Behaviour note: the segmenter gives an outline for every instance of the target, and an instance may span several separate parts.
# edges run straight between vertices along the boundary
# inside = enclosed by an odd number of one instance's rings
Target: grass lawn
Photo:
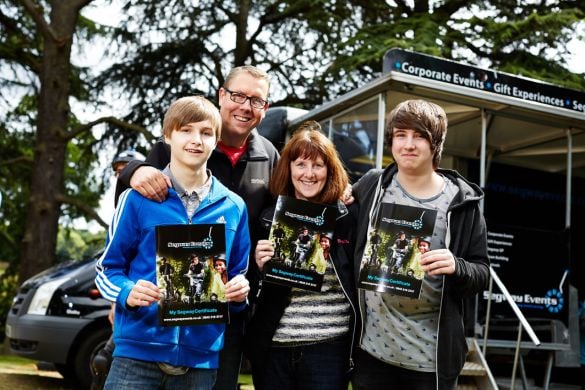
[[[41,389],[46,390],[70,390],[73,388],[66,385],[60,375],[54,371],[39,370],[36,364],[36,361],[4,353],[4,345],[0,345],[0,388],[6,389],[33,390]]]
[[[16,371],[24,373],[34,374],[38,374],[40,370],[37,368],[35,360],[28,359],[5,352],[7,348],[6,344],[2,344],[0,347],[0,372]],[[56,372],[55,375],[60,377]]]
[[[24,390],[36,390],[40,389],[47,390],[72,390],[73,388],[67,385],[56,371],[39,370],[36,364],[36,361],[4,353],[5,345],[0,345],[0,388]],[[252,379],[250,374],[242,374],[239,378],[239,382],[242,390],[253,390]]]
[[[23,366],[36,363],[35,361],[28,359],[12,355],[7,355],[3,354],[3,351],[1,351],[0,358],[0,365],[21,366]]]

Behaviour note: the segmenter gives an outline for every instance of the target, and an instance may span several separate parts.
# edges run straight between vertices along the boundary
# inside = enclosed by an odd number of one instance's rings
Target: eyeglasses
[[[240,104],[244,104],[249,99],[252,107],[258,109],[263,109],[268,103],[268,101],[262,99],[257,97],[253,97],[237,92],[232,91],[224,87],[222,88],[230,94],[230,100],[236,103]]]

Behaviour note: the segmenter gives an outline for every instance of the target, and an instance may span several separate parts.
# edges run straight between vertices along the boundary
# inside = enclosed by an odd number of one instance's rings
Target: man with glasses
[[[252,66],[242,66],[231,69],[224,84],[219,90],[219,102],[222,125],[221,139],[206,165],[218,179],[231,190],[241,196],[247,204],[252,248],[252,254],[258,238],[259,218],[261,210],[273,202],[268,188],[271,175],[279,157],[278,152],[272,143],[258,133],[256,127],[264,117],[268,106],[269,78],[266,72]],[[168,164],[170,151],[164,141],[159,140],[149,154],[145,163],[131,162],[119,177],[119,184],[132,187],[146,197],[161,202],[166,198],[167,190],[171,185],[170,179],[159,171]],[[214,390],[236,390],[241,358],[244,316],[240,318],[231,317],[225,333],[224,348],[220,355],[220,365]],[[254,262],[250,262],[251,269],[247,274],[248,279],[257,279],[257,273]],[[121,192],[122,186],[118,184],[117,195]],[[198,196],[194,194],[181,194],[186,197]],[[255,297],[252,291],[248,296]],[[257,283],[250,282],[251,287]]]

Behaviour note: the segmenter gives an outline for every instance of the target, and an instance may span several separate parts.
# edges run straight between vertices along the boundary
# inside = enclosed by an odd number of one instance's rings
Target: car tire
[[[73,375],[69,377],[74,380],[79,389],[90,389],[93,378],[91,366],[92,361],[96,354],[102,349],[103,349],[111,334],[111,329],[107,328],[99,329],[93,331],[83,338],[74,356],[70,356],[68,367]]]

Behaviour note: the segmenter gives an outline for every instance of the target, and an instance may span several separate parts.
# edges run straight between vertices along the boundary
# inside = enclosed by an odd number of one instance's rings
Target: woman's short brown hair
[[[333,203],[340,199],[349,182],[348,176],[333,144],[321,131],[321,126],[316,121],[307,121],[302,124],[294,133],[292,137],[286,144],[281,153],[281,156],[273,173],[270,185],[270,191],[274,196],[283,195],[294,197],[295,193],[291,177],[290,164],[298,158],[304,158],[314,160],[320,156],[327,167],[327,181],[322,191],[314,201],[318,203],[329,204]]]

